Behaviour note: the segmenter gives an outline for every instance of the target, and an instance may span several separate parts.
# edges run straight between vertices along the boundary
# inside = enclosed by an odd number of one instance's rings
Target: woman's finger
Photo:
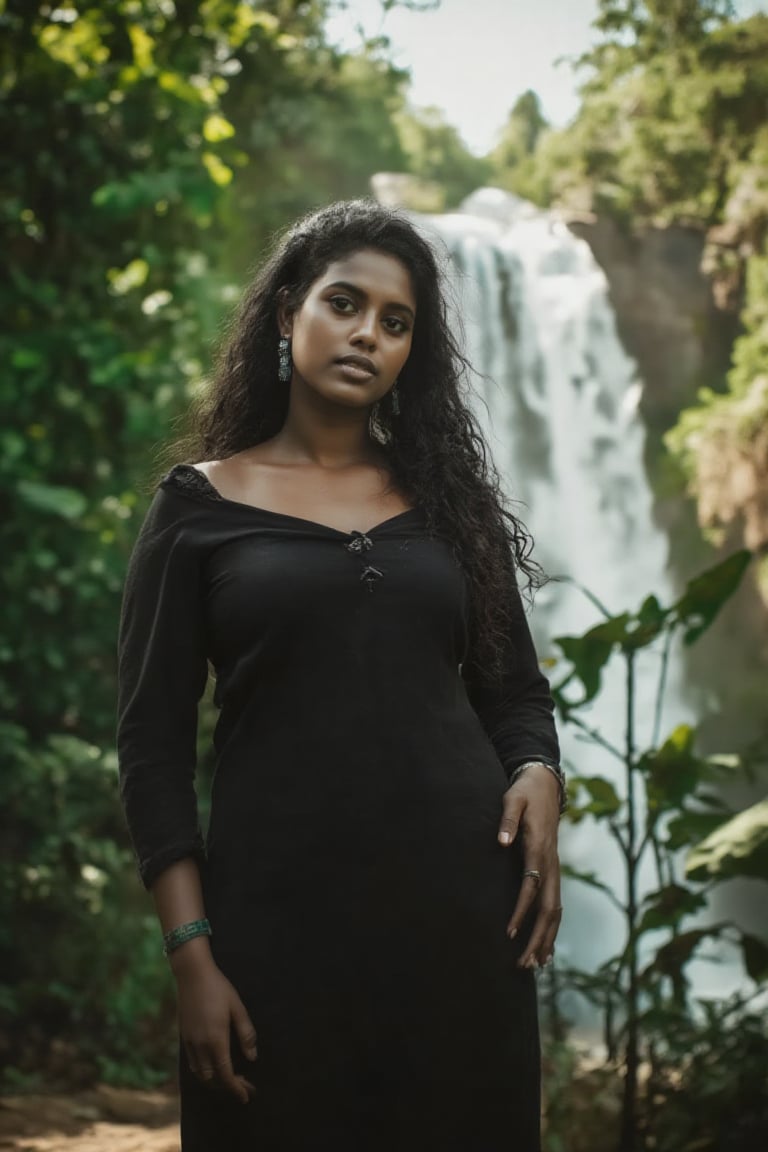
[[[514,939],[531,907],[539,895],[539,888],[544,872],[544,863],[531,854],[526,861],[520,890],[513,914],[507,926],[507,934],[510,939]]]
[[[189,1067],[195,1078],[203,1082],[210,1082],[214,1077],[213,1061],[205,1045],[197,1045],[188,1041],[185,1045],[185,1050]]]
[[[215,1070],[210,1056],[203,1056],[197,1061],[195,1073],[197,1079],[205,1083],[211,1083],[215,1077]]]
[[[520,967],[535,967],[546,962],[553,950],[561,918],[559,862],[556,858],[552,863],[540,895],[539,912],[528,942],[518,962]]]
[[[189,1069],[193,1076],[198,1077],[199,1063],[195,1050],[192,1044],[185,1042],[184,1049]]]
[[[252,1085],[246,1085],[245,1080],[235,1074],[230,1054],[228,1048],[217,1048],[214,1053],[214,1068],[216,1078],[221,1087],[233,1095],[243,1103],[247,1104],[250,1098],[249,1087],[252,1091]]]
[[[518,962],[519,967],[537,967],[548,961],[552,954],[561,916],[561,909],[545,907],[541,910],[528,943]]]
[[[515,840],[526,805],[526,800],[522,793],[512,790],[505,793],[503,800],[503,812],[498,833],[498,840],[503,846],[510,846]]]
[[[255,1060],[257,1056],[256,1031],[245,1007],[239,997],[235,996],[231,1012],[232,1022],[237,1035],[244,1055],[250,1060]]]

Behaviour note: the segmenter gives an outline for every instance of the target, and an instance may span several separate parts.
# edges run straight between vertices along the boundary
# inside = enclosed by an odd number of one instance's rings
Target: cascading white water
[[[644,429],[636,411],[640,388],[635,365],[619,341],[605,277],[585,242],[576,238],[560,220],[504,192],[485,188],[468,199],[457,214],[419,218],[421,226],[448,249],[465,330],[467,351],[478,376],[474,383],[482,398],[476,409],[509,495],[522,503],[521,514],[536,539],[535,555],[549,575],[566,575],[588,588],[612,612],[636,608],[650,592],[669,603],[672,585],[666,573],[667,541],[653,520],[651,496],[643,464]],[[565,886],[565,915],[557,952],[569,961],[590,970],[619,949],[624,931],[619,916],[602,895],[573,882]],[[561,634],[579,634],[600,620],[594,605],[571,584],[550,583],[537,595],[533,626],[541,656],[557,654],[551,640]],[[564,830],[563,857],[576,867],[592,871],[621,894],[624,881],[619,853],[603,829],[589,822]],[[623,746],[625,713],[622,666],[610,663],[602,691],[588,720],[619,747]],[[579,774],[608,776],[621,786],[621,766],[601,749],[578,741],[567,728],[562,734],[566,761]],[[652,657],[638,686],[639,741],[651,742],[657,667]],[[667,688],[665,718],[670,726],[690,718],[673,671]]]

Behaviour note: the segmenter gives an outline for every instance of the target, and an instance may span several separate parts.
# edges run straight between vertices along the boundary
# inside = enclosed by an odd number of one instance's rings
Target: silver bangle
[[[560,815],[566,810],[568,803],[568,798],[566,781],[564,771],[559,767],[542,760],[529,760],[516,766],[509,775],[508,780],[510,788],[524,772],[529,768],[533,766],[542,766],[548,769],[556,778],[560,787]]]

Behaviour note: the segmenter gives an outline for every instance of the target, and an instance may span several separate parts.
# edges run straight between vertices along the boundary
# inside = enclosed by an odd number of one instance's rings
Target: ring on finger
[[[540,885],[542,879],[541,872],[537,869],[525,869],[523,872],[523,878],[528,878],[533,879],[537,887]]]

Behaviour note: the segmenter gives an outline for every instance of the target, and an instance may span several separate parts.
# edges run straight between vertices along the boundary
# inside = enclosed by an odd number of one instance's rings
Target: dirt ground
[[[140,1092],[101,1086],[92,1090],[66,1095],[31,1095],[0,1097],[0,1150],[16,1152],[179,1152],[177,1105],[174,1096],[158,1092]]]

